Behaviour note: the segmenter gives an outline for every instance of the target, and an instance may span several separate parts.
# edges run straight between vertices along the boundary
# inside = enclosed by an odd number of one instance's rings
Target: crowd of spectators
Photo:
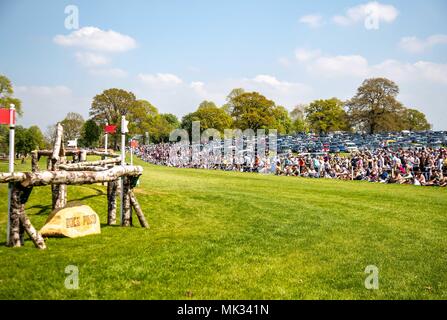
[[[424,186],[447,186],[447,149],[425,147],[394,150],[385,147],[372,150],[364,150],[347,154],[315,153],[304,153],[300,154],[289,152],[277,155],[264,152],[265,156],[254,155],[254,152],[239,152],[239,156],[235,154],[225,155],[220,148],[202,146],[197,152],[193,152],[193,146],[167,143],[141,146],[135,150],[136,155],[145,161],[153,164],[174,167],[249,172],[313,178],[320,178],[350,180],[362,180],[371,182],[384,183],[410,184]]]

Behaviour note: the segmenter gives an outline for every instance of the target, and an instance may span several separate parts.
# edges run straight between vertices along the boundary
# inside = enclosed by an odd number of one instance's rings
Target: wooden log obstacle
[[[116,212],[117,202],[116,198],[120,187],[120,183],[122,179],[123,199],[123,218],[120,226],[132,226],[132,208],[134,209],[141,226],[145,228],[149,226],[133,191],[143,171],[142,166],[116,165],[120,162],[119,155],[115,154],[96,151],[74,150],[65,150],[63,143],[63,127],[58,123],[56,138],[53,150],[32,151],[31,172],[0,173],[0,183],[9,183],[12,187],[10,199],[11,206],[10,213],[10,236],[8,246],[19,247],[23,245],[24,232],[27,233],[37,248],[46,249],[44,239],[33,226],[25,213],[25,205],[34,187],[51,185],[52,191],[52,209],[59,209],[65,207],[67,203],[67,185],[78,185],[98,183],[107,183],[108,216],[107,221],[108,225],[116,224]],[[47,170],[40,171],[38,166],[39,160],[42,156],[48,157]],[[102,160],[79,162],[88,155],[102,156]],[[69,164],[66,159],[67,154],[73,156],[73,161]]]

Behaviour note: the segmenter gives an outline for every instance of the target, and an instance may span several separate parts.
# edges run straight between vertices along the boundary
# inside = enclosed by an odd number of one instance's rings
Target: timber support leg
[[[45,249],[46,247],[43,237],[39,234],[33,226],[28,218],[25,213],[25,205],[32,190],[32,188],[26,188],[22,187],[19,183],[13,185],[11,196],[11,216],[10,227],[11,229],[10,246],[19,247],[23,245],[23,233],[25,230],[37,248],[41,249]]]
[[[44,240],[40,233],[34,228],[29,219],[24,212],[20,216],[20,221],[22,224],[25,230],[37,248],[42,249],[46,249],[45,241]]]
[[[116,201],[118,185],[118,181],[117,180],[108,182],[107,187],[108,207],[108,222],[107,220],[108,225],[112,225],[116,224],[116,207],[117,201]]]
[[[131,225],[131,213],[130,194],[131,188],[130,184],[130,180],[127,176],[122,179],[123,181],[122,185],[123,195],[123,201],[122,205],[123,209],[123,220],[121,224],[121,225],[126,227]]]
[[[38,172],[39,170],[38,160],[39,161],[38,151],[33,151],[31,154],[31,160],[32,168],[32,172]]]
[[[52,185],[52,210],[64,208],[66,206],[67,202],[67,189],[66,185],[60,184],[62,185]]]
[[[15,247],[21,247],[20,234],[20,214],[23,209],[20,200],[20,190],[17,185],[13,184],[10,202],[11,202],[10,223],[9,221],[10,231],[10,236],[8,246]]]
[[[135,211],[141,226],[144,228],[149,228],[149,225],[145,217],[133,191],[131,191],[130,194],[130,198],[131,204]]]

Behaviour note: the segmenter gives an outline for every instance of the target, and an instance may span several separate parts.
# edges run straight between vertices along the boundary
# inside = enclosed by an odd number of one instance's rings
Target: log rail
[[[90,184],[114,181],[123,176],[128,176],[139,177],[142,173],[144,169],[140,166],[116,166],[110,169],[98,172],[94,171],[49,171],[27,172],[0,173],[0,183],[19,182],[23,187],[53,185],[69,185]]]

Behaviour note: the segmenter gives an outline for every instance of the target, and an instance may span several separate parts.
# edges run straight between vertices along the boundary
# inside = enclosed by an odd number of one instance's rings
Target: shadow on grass
[[[102,223],[100,224],[101,228],[117,228],[122,226],[118,223],[113,225],[109,225],[106,223]]]
[[[52,205],[50,204],[48,205],[35,205],[28,208],[29,209],[39,209],[39,211],[34,215],[40,215],[47,212],[48,213],[50,213],[52,210]],[[69,203],[72,202],[79,202],[93,198],[103,196],[105,196],[105,193],[101,192],[102,193],[98,192],[98,194],[86,196],[81,198],[70,200]]]
[[[46,211],[50,212],[52,208],[52,205],[35,205],[28,208],[29,209],[41,209],[34,215],[40,215],[46,212]]]

